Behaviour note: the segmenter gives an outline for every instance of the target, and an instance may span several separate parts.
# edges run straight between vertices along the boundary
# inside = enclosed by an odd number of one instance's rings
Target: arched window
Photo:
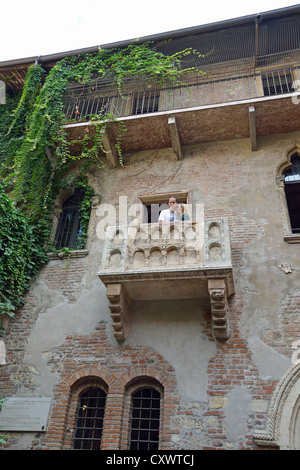
[[[131,398],[131,411],[130,434],[130,450],[157,450],[159,443],[160,408],[160,401],[161,397],[159,391],[151,387],[143,387],[132,393]]]
[[[99,387],[91,387],[80,395],[78,403],[77,415],[76,416],[76,427],[73,445],[73,449],[88,450],[98,450],[100,449],[104,415],[106,399],[106,393]]]
[[[284,177],[285,188],[285,192],[288,210],[289,214],[292,233],[300,233],[300,158],[296,153],[291,159],[292,166],[283,173]]]
[[[63,204],[62,209],[55,237],[55,246],[57,249],[66,247],[74,249],[75,248],[81,248],[80,244],[82,233],[82,226],[80,218],[80,205],[83,200],[84,196],[84,191],[81,189],[76,189],[73,196],[69,197]]]
[[[298,361],[298,351],[295,351],[297,358],[294,363],[286,372],[278,383],[276,388],[269,403],[267,425],[265,430],[257,430],[254,434],[254,440],[259,445],[276,447],[282,450],[300,450],[300,365]]]

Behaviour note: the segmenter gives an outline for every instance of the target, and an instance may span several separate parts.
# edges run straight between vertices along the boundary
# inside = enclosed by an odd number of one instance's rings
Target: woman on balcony
[[[184,205],[182,203],[178,203],[180,204],[177,204],[175,215],[176,216],[175,220],[179,220],[182,221],[186,220],[190,220],[190,218],[188,214],[184,212]]]

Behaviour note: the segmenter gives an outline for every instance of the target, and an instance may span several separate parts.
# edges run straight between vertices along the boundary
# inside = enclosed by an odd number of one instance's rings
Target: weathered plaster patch
[[[261,341],[259,337],[251,336],[248,340],[249,347],[252,353],[252,357],[259,371],[260,375],[263,380],[271,379],[276,380],[281,378],[286,371],[291,365],[291,359],[289,359],[279,353],[274,349],[270,347]]]
[[[44,300],[39,306],[41,310],[38,316],[36,323],[28,340],[25,358],[25,363],[30,366],[35,368],[40,375],[40,383],[41,391],[44,396],[49,396],[50,391],[57,380],[57,376],[51,372],[47,366],[46,362],[48,355],[46,353],[59,346],[65,341],[66,336],[75,334],[86,335],[94,331],[95,327],[100,320],[107,320],[107,305],[104,300],[104,288],[100,284],[96,287],[82,290],[81,294],[76,303],[68,303],[64,301],[63,296],[43,286]]]
[[[131,330],[126,344],[140,344],[149,346],[159,353],[171,364],[175,371],[180,395],[183,400],[199,402],[206,400],[207,376],[207,367],[210,359],[215,355],[216,347],[214,342],[210,342],[206,336],[202,334],[202,314],[196,302],[192,301],[166,302],[141,302],[131,320]]]
[[[267,411],[269,403],[269,401],[267,400],[253,400],[251,404],[251,410],[257,412],[263,413]]]
[[[225,408],[225,421],[227,429],[227,436],[231,442],[236,442],[239,438],[247,433],[247,421],[249,409],[251,401],[251,396],[248,390],[241,387],[237,387],[232,389],[228,395],[228,403]]]

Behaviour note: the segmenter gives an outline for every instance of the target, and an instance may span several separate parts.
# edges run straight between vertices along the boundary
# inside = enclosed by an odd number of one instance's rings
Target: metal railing
[[[293,69],[289,68],[287,69],[272,71],[265,72],[261,74],[262,82],[264,93],[264,95],[268,96],[287,93],[291,93],[294,91],[294,87],[293,83],[294,83]]]
[[[278,69],[258,71],[254,70],[250,73],[249,67],[245,65],[244,70],[228,68],[224,71],[211,69],[206,75],[189,77],[185,85],[175,87],[159,86],[155,83],[149,89],[142,80],[129,80],[120,94],[112,81],[95,80],[88,85],[70,85],[65,95],[64,102],[64,111],[66,122],[90,120],[99,116],[104,116],[110,113],[116,117],[121,117],[167,111],[176,109],[180,109],[252,99],[267,96],[290,93],[295,91],[294,83],[300,83],[300,66],[281,68],[278,63]]]

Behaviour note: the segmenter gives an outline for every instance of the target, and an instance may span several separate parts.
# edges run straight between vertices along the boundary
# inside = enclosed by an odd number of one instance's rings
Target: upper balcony
[[[104,142],[105,150],[111,166],[116,166],[118,162],[114,145],[118,138],[118,128],[117,121],[123,121],[126,131],[122,138],[122,154],[146,150],[173,148],[175,157],[181,160],[183,152],[183,146],[206,142],[248,138],[253,151],[257,149],[257,140],[259,136],[297,131],[300,127],[300,114],[296,112],[295,104],[299,98],[294,94],[300,91],[300,49],[273,57],[266,56],[258,62],[253,58],[240,60],[235,62],[206,65],[200,69],[207,75],[188,76],[185,85],[171,88],[167,86],[158,86],[154,82],[150,89],[142,79],[128,79],[120,94],[112,85],[112,80],[96,79],[87,85],[71,84],[65,96],[64,109],[67,123],[65,127],[71,139],[77,139],[85,135],[87,128],[91,127],[91,117],[99,114],[103,116],[114,115],[116,121],[111,123]]]
[[[192,221],[165,223],[140,224],[129,226],[107,226],[101,268],[98,275],[107,288],[107,295],[115,332],[115,337],[119,340],[124,340],[128,336],[132,301],[198,299],[200,305],[207,309],[211,309],[213,330],[216,339],[223,340],[229,338],[228,300],[234,293],[234,284],[231,257],[230,236],[227,218],[209,219],[196,222]]]
[[[299,44],[300,14],[299,5],[211,24],[113,44],[101,47],[105,49],[126,47],[134,42],[141,43],[150,41],[157,52],[172,56],[188,48],[199,51],[200,55],[183,57],[182,68],[194,67],[206,73],[202,76],[189,76],[185,86],[173,88],[153,85],[150,90],[143,81],[129,78],[120,95],[117,85],[113,86],[113,79],[96,79],[87,85],[71,84],[65,96],[65,128],[72,141],[86,137],[88,131],[92,133],[91,116],[112,114],[126,126],[126,132],[121,143],[123,154],[147,150],[173,148],[176,159],[182,158],[185,146],[208,142],[238,139],[249,139],[251,150],[256,150],[261,136],[298,131],[300,127],[299,98],[295,94],[299,95],[300,67],[300,48]],[[5,81],[8,92],[22,89],[29,65],[39,62],[47,73],[61,59],[70,56],[96,52],[100,48],[96,46],[88,49],[0,63],[0,79]],[[103,139],[104,152],[101,156],[107,155],[109,164],[114,167],[119,164],[114,146],[119,136],[118,122],[110,122]]]
[[[88,86],[70,85],[65,100],[66,128],[72,139],[86,135],[90,115],[111,113],[126,126],[126,131],[121,141],[123,154],[146,150],[172,148],[176,159],[183,158],[185,146],[208,142],[241,139],[249,139],[250,148],[254,151],[258,148],[260,136],[299,131],[300,125],[300,106],[295,106],[300,100],[294,93],[300,94],[300,47],[299,43],[300,11],[297,7],[289,11],[258,15],[233,22],[193,29],[156,40],[152,47],[166,55],[176,54],[187,48],[199,51],[200,55],[188,55],[182,62],[183,68],[193,67],[205,73],[186,77],[184,86],[172,87],[153,84],[150,89],[142,79],[129,78],[120,95],[112,80],[96,80]],[[111,123],[103,140],[106,156],[113,167],[119,163],[114,147],[118,137],[118,123]]]

